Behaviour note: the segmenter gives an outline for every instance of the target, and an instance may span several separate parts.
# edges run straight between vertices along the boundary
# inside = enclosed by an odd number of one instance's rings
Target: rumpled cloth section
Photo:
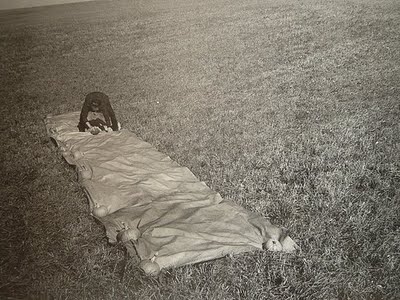
[[[248,211],[230,201],[223,200],[221,196],[195,177],[189,169],[178,164],[130,131],[124,129],[118,132],[102,132],[97,135],[78,131],[79,111],[56,116],[48,115],[45,120],[47,133],[56,143],[67,162],[76,167],[78,178],[87,195],[91,212],[95,206],[103,206],[107,208],[108,214],[97,219],[105,226],[107,236],[111,244],[117,242],[117,233],[126,228],[137,228],[140,232],[139,238],[125,245],[129,252],[137,254],[141,260],[150,260],[157,263],[161,269],[196,263],[243,252],[263,249],[263,244],[272,239],[279,240],[282,246],[279,250],[290,252],[298,248],[295,242],[280,228],[275,226],[259,215]]]

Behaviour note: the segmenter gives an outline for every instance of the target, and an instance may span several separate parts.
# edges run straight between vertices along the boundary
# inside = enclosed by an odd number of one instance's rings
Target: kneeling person
[[[81,111],[79,125],[78,123],[78,128],[81,133],[87,130],[94,134],[100,133],[100,130],[104,131],[108,131],[110,127],[114,131],[118,131],[118,123],[113,110],[110,103],[109,98],[106,94],[99,92],[92,92],[87,95]]]

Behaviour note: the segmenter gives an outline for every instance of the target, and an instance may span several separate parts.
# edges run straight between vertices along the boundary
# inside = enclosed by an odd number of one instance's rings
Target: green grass
[[[288,1],[209,1],[147,1],[108,1],[0,12],[0,81],[1,109],[0,142],[2,176],[0,180],[1,218],[0,295],[16,298],[111,299],[400,299],[400,122],[400,4],[396,1]],[[58,114],[80,109],[85,95],[95,89],[107,93],[122,124],[184,166],[224,197],[268,218],[275,224],[287,227],[302,249],[298,254],[254,252],[164,271],[157,278],[148,278],[140,272],[135,258],[126,258],[122,247],[108,245],[103,228],[88,214],[88,203],[72,168],[64,161],[46,135],[43,119],[48,113]]]

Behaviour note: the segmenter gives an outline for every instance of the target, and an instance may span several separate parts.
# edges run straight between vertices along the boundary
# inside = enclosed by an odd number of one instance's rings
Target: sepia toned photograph
[[[354,300],[400,300],[400,1],[393,0],[0,0],[0,143],[1,161],[0,198],[0,299],[22,299],[267,300],[323,299]]]

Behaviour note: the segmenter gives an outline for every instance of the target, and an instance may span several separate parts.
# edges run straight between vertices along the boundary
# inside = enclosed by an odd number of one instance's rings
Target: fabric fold
[[[272,239],[281,245],[276,249],[291,252],[297,248],[296,243],[288,236],[283,229],[273,225],[260,215],[248,211],[230,201],[223,200],[221,196],[199,180],[189,169],[178,164],[130,131],[124,130],[117,132],[102,132],[97,135],[78,131],[79,111],[56,116],[49,115],[45,120],[47,133],[56,143],[66,161],[76,167],[79,182],[83,187],[89,200],[89,206],[94,215],[104,226],[110,243],[116,243],[122,231],[139,235],[126,244],[127,251],[138,254],[141,260],[148,260],[158,265],[160,269],[205,261],[231,254],[263,249],[263,244]],[[99,213],[94,214],[96,208]]]

